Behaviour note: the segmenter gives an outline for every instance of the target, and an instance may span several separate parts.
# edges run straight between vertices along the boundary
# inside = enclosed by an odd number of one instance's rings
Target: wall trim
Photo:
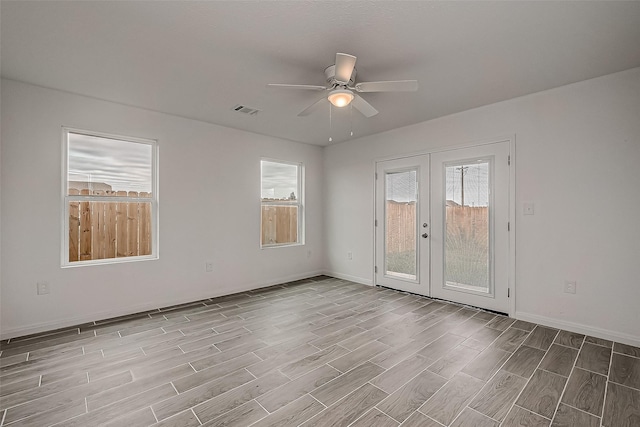
[[[574,322],[566,321],[524,312],[516,312],[515,319],[527,321],[550,327],[562,329],[567,331],[589,335],[595,337],[609,340],[633,346],[640,347],[640,336],[635,336],[606,329],[599,328]]]
[[[326,270],[322,274],[333,277],[339,279],[347,280],[353,282],[370,286],[374,285],[372,280],[340,273],[335,272]]]
[[[137,313],[191,302],[249,291],[272,286],[325,274],[323,271],[319,270],[300,274],[291,275],[269,280],[240,285],[236,288],[227,290],[221,289],[206,294],[193,295],[186,298],[163,300],[130,306],[123,309],[108,310],[90,315],[75,317],[16,328],[11,328],[1,331],[0,340],[4,340],[28,335],[42,333],[75,326],[88,323]]]

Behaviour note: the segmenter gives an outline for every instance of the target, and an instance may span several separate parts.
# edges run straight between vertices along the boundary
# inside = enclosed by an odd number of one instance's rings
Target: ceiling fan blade
[[[348,54],[340,53],[336,53],[335,72],[335,79],[339,82],[343,83],[347,83],[350,81],[356,61],[356,57]]]
[[[365,117],[369,118],[378,114],[378,111],[370,104],[360,96],[354,94],[354,98],[352,102],[353,107],[362,113]]]
[[[362,82],[355,85],[356,92],[412,92],[418,90],[418,81],[414,80],[402,80],[400,81],[389,81],[367,82]]]
[[[308,107],[306,108],[298,114],[299,117],[303,117],[308,115],[314,112],[323,102],[327,100],[327,98],[323,96],[323,97],[318,100]]]
[[[317,91],[326,90],[327,88],[323,86],[311,85],[305,85],[285,84],[267,84],[268,87],[277,88],[287,89],[308,90],[313,90]]]

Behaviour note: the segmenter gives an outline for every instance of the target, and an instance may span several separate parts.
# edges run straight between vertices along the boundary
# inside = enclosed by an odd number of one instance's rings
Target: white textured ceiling
[[[1,71],[3,77],[295,141],[325,145],[331,135],[334,143],[348,139],[351,125],[356,138],[566,84],[640,66],[640,2],[387,2],[383,1],[325,2],[246,2],[128,1],[54,2],[1,1]],[[362,95],[381,112],[368,120],[355,111],[334,111],[332,132],[329,127],[329,105],[307,117],[297,117],[297,113],[318,99],[321,93],[267,89],[266,83],[324,84],[323,69],[334,62],[336,51],[357,55],[357,81],[417,79],[421,87],[417,93],[374,93]],[[236,103],[263,110],[253,118],[230,111]]]

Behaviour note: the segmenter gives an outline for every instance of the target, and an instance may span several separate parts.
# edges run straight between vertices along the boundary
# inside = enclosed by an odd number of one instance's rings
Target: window
[[[261,160],[261,247],[273,247],[303,243],[303,196],[302,192],[303,164],[266,160]]]
[[[158,215],[157,194],[157,141],[116,136],[63,128],[64,160],[63,175],[63,193],[64,213],[62,266],[69,266],[106,263],[158,258],[157,219]]]

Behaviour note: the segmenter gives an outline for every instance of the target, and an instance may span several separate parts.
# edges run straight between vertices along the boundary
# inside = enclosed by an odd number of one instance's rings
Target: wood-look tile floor
[[[611,427],[640,426],[640,348],[537,325],[431,299],[321,276],[288,284],[138,314],[0,343],[0,413],[2,426],[266,426],[429,426],[602,426]]]

